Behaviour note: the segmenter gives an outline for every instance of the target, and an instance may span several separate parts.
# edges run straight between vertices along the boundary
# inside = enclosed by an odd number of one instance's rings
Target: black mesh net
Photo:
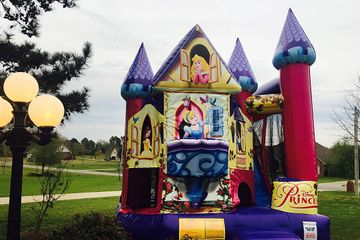
[[[257,157],[262,160],[260,160],[262,166],[266,166],[266,171],[269,178],[273,180],[279,177],[285,177],[285,165],[284,142],[283,125],[282,118],[282,114],[273,114],[262,119],[254,123],[255,139],[254,138],[255,149],[257,153]]]

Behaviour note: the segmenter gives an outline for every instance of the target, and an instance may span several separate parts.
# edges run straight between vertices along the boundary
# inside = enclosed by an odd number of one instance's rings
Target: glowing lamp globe
[[[45,94],[37,97],[29,104],[28,113],[30,118],[37,127],[55,127],[59,125],[64,115],[64,107],[61,101],[54,96]]]
[[[11,121],[13,117],[13,112],[12,114],[13,109],[10,103],[2,98],[0,96],[0,127],[3,127],[7,125]]]
[[[35,78],[31,75],[27,73],[23,72],[18,72],[16,73],[11,73],[5,80],[3,88],[5,93],[8,98],[14,102],[22,102],[27,103],[31,101],[38,94],[39,88],[38,84]]]

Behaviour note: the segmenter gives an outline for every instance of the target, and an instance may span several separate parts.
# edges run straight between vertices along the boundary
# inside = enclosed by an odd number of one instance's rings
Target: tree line
[[[103,156],[110,156],[110,155],[114,149],[118,152],[118,157],[120,157],[121,151],[123,144],[123,137],[112,136],[108,141],[104,140],[100,140],[96,142],[92,140],[85,137],[79,141],[78,139],[74,138],[65,141],[64,144],[71,151],[73,155],[77,156],[81,156],[85,155],[90,156],[96,158]]]
[[[116,149],[119,159],[121,156],[121,150],[123,145],[123,141],[124,137],[111,136],[109,140],[99,140],[96,142],[92,140],[85,137],[79,141],[78,139],[74,138],[68,139],[58,136],[49,147],[49,151],[55,152],[59,151],[59,147],[62,145],[66,146],[71,152],[75,156],[83,156],[85,155],[94,158],[109,157],[113,150]],[[0,146],[0,157],[11,157],[11,152],[3,142]],[[41,148],[43,152],[46,147],[40,147],[35,144],[29,147],[29,153],[36,151],[36,149]]]

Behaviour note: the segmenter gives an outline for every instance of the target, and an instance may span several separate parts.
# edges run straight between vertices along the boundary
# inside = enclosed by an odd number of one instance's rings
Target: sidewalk
[[[94,192],[74,193],[70,193],[62,195],[58,200],[60,201],[65,200],[87,199],[92,198],[116,197],[120,197],[121,191],[107,191],[105,192]],[[38,196],[23,196],[22,199],[22,203],[29,203],[42,200],[42,196],[40,195],[36,195]],[[9,197],[1,197],[0,200],[0,205],[8,205],[9,203]]]
[[[339,181],[337,182],[319,183],[318,186],[318,191],[346,191],[346,185],[347,181]]]

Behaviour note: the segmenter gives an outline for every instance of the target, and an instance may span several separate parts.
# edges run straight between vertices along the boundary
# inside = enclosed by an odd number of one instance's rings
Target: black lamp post
[[[37,96],[39,88],[36,79],[29,74],[25,73],[13,73],[4,81],[4,91],[6,96],[6,100],[0,97],[0,143],[4,141],[9,146],[13,156],[12,166],[9,207],[8,217],[7,240],[15,240],[20,239],[21,209],[22,176],[23,168],[23,158],[28,145],[33,141],[40,145],[44,145],[48,144],[53,136],[53,130],[62,120],[64,113],[64,108],[60,100],[53,96],[49,95],[43,95]],[[30,122],[37,126],[36,132],[26,125]]]

